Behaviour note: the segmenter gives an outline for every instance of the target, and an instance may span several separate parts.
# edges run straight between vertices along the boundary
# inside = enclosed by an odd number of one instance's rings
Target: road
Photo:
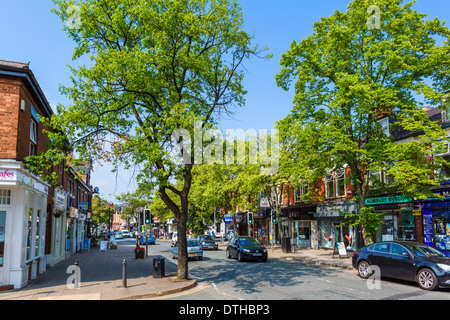
[[[389,279],[382,279],[379,284],[379,289],[373,286],[368,286],[367,281],[362,279],[357,276],[356,270],[346,270],[275,258],[269,258],[267,262],[239,262],[234,259],[226,259],[224,250],[219,249],[218,251],[205,251],[202,261],[193,260],[189,262],[190,277],[194,278],[198,281],[198,286],[190,290],[171,295],[153,298],[167,300],[306,300],[444,300],[450,300],[450,289],[442,289],[438,291],[430,292],[420,289],[416,284],[412,283]],[[169,241],[157,241],[156,245],[148,247],[152,254],[160,255],[166,258],[166,264],[176,264],[177,260],[171,259],[171,249]],[[134,240],[124,238],[123,242],[133,244]]]

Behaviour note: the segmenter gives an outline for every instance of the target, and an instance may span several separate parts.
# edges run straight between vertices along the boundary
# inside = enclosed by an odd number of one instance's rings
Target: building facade
[[[47,150],[46,143],[50,141],[43,131],[42,117],[51,117],[53,112],[45,96],[28,64],[0,60],[0,288],[20,288],[55,264],[65,258],[67,252],[65,243],[68,236],[67,225],[71,192],[69,186],[69,173],[65,172],[63,163],[53,168],[59,177],[59,186],[52,186],[29,172],[24,163],[24,158]],[[84,190],[87,194],[90,190],[90,187],[85,183]],[[89,202],[89,195],[85,196],[84,201]]]

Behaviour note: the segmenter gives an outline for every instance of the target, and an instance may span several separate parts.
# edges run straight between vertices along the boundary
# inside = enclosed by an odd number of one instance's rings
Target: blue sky
[[[248,93],[246,97],[246,106],[238,110],[232,119],[222,120],[221,125],[222,129],[272,129],[277,120],[281,119],[289,113],[292,106],[293,92],[286,92],[276,86],[275,76],[280,70],[279,63],[281,55],[286,52],[293,40],[299,41],[312,33],[313,22],[330,15],[337,9],[345,12],[349,0],[278,0],[240,0],[244,14],[246,31],[255,35],[255,41],[261,46],[267,46],[273,55],[272,60],[255,59],[245,64],[247,72],[244,85]],[[56,15],[49,11],[53,6],[52,0],[2,0],[2,16],[0,20],[0,59],[24,62],[31,62],[30,66],[54,111],[58,103],[71,103],[58,92],[59,84],[68,84],[69,72],[67,66],[77,64],[71,60],[74,44],[62,30],[62,23]],[[110,167],[102,167],[95,165],[91,183],[95,187],[99,187],[102,196],[110,201],[114,201],[114,196],[135,187],[130,173],[120,170],[118,175],[110,174]],[[428,13],[430,19],[437,17],[442,20],[450,21],[450,0],[417,0],[414,7],[418,12]]]

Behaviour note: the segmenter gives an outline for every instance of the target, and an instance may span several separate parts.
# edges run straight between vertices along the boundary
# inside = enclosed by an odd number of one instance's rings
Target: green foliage
[[[379,226],[384,224],[384,221],[380,218],[386,213],[382,212],[375,212],[374,207],[362,207],[359,213],[354,213],[342,212],[347,220],[341,224],[346,225],[352,227],[360,227],[362,230],[363,238],[366,246],[374,242],[375,242],[377,233]]]

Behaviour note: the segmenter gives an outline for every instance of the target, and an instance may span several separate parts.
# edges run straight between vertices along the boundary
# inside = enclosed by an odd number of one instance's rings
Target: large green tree
[[[71,106],[58,106],[58,112],[49,125],[62,131],[75,149],[75,154],[90,158],[97,158],[123,164],[127,168],[138,167],[139,173],[137,178],[145,188],[155,190],[167,207],[172,211],[178,222],[179,242],[178,279],[188,278],[188,269],[186,239],[186,224],[188,216],[188,197],[192,181],[192,165],[201,162],[201,155],[195,159],[192,152],[180,162],[169,156],[176,144],[184,141],[180,135],[174,143],[173,133],[180,129],[194,135],[194,124],[199,124],[202,132],[216,123],[221,114],[232,112],[234,107],[243,107],[245,91],[242,85],[244,75],[243,62],[261,52],[257,47],[252,45],[253,37],[243,30],[243,16],[237,0],[53,0],[56,6],[53,10],[66,24],[64,29],[75,44],[73,58],[90,57],[89,64],[72,68],[71,86],[61,87],[61,91],[73,102]],[[171,193],[180,200],[175,202],[167,193]],[[179,188],[174,184],[177,180],[182,182]]]
[[[430,161],[429,156],[437,142],[445,134],[437,123],[431,122],[423,108],[424,104],[439,105],[443,92],[450,86],[450,29],[439,19],[427,20],[426,15],[413,10],[413,2],[403,4],[401,0],[353,0],[345,12],[338,11],[314,24],[313,33],[299,42],[294,41],[280,61],[281,71],[276,77],[277,85],[288,91],[293,82],[295,87],[294,107],[289,115],[278,123],[283,151],[290,158],[292,177],[299,181],[304,180],[314,183],[336,170],[346,167],[351,168],[351,175],[346,181],[352,181],[359,214],[369,213],[371,210],[361,210],[366,206],[365,200],[370,191],[370,171],[385,169],[392,187],[417,196],[428,196],[431,186],[438,183],[431,174],[440,164],[438,159]],[[396,121],[390,125],[394,131],[398,129],[421,133],[420,138],[403,143],[394,143],[393,136],[387,136],[379,121],[384,115]]]

